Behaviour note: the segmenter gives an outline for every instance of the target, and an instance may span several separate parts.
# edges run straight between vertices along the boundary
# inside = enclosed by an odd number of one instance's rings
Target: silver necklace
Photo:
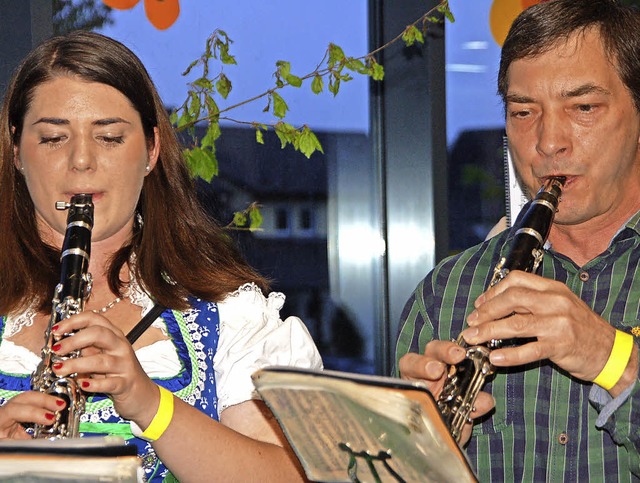
[[[112,308],[122,300],[122,298],[118,297],[117,298],[106,305],[100,309],[97,309],[91,310],[95,313],[104,313],[111,309]]]

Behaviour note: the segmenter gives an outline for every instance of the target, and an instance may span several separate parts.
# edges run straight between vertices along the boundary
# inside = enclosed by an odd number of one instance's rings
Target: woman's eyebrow
[[[52,117],[42,117],[34,122],[32,125],[40,124],[40,123],[56,125],[69,125],[70,121],[67,119]],[[110,118],[100,119],[92,122],[93,125],[101,126],[113,124],[122,123],[130,124],[130,122],[122,118],[118,117],[112,117]]]
[[[41,124],[39,123],[58,125],[66,125],[70,124],[70,120],[66,119],[51,117],[42,117],[34,122],[32,125]]]

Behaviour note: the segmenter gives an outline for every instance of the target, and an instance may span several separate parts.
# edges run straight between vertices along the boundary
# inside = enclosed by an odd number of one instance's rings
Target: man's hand
[[[521,271],[512,271],[506,278],[479,297],[475,303],[475,309],[467,319],[469,327],[461,333],[468,344],[481,344],[493,339],[534,339],[522,345],[494,350],[489,357],[493,365],[503,367],[516,366],[547,359],[576,378],[586,381],[593,381],[604,366],[611,352],[615,335],[615,328],[594,312],[563,283]],[[622,378],[609,392],[615,397],[636,379],[638,371],[637,358],[633,354]],[[637,355],[637,346],[632,352]]]
[[[429,390],[436,399],[438,399],[444,386],[449,370],[449,366],[457,364],[464,360],[467,351],[454,342],[434,340],[428,343],[425,349],[424,355],[409,353],[403,356],[399,362],[399,367],[402,378],[415,381],[421,381],[426,383]],[[493,397],[487,393],[479,392],[473,410],[470,415],[471,419],[479,417],[489,412],[496,405]],[[472,424],[468,423],[464,428],[460,441],[461,446],[467,443],[471,435]]]

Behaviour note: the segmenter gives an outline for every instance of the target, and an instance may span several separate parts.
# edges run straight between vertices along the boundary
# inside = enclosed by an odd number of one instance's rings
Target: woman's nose
[[[70,152],[69,161],[69,169],[76,171],[84,171],[96,168],[95,154],[92,150],[90,141],[77,139]]]

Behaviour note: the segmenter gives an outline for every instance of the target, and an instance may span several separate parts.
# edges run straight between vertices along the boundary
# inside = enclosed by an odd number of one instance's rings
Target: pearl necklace
[[[122,300],[122,298],[118,297],[117,298],[106,305],[100,309],[93,309],[92,311],[95,313],[104,313],[111,309],[112,308]]]

